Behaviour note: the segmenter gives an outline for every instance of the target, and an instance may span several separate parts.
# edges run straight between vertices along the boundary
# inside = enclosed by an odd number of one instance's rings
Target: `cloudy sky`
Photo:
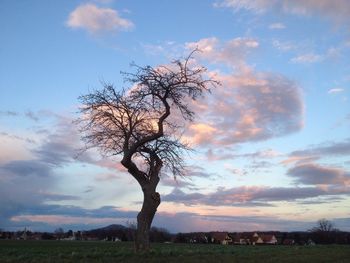
[[[196,53],[194,62],[206,66],[209,74],[222,83],[209,95],[192,105],[197,114],[195,121],[188,125],[184,136],[196,151],[187,156],[186,177],[175,179],[163,173],[158,189],[163,199],[153,225],[168,228],[171,232],[223,230],[233,231],[276,230],[308,230],[320,217],[332,220],[339,229],[350,231],[350,48],[350,0],[211,0],[149,1],[105,0],[27,1],[1,0],[0,5],[0,145],[0,228],[11,230],[27,228],[34,230],[75,229],[88,229],[113,223],[122,224],[133,221],[141,206],[142,194],[137,182],[123,169],[116,158],[103,158],[96,150],[80,153],[82,145],[76,125],[72,121],[78,117],[78,97],[100,87],[102,82],[113,83],[117,89],[128,88],[119,71],[133,72],[130,63],[156,66],[184,56],[197,47],[203,52]]]

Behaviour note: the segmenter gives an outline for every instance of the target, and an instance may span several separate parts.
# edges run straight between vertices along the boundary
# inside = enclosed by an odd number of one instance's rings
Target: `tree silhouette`
[[[323,218],[323,219],[318,220],[317,225],[317,226],[309,230],[312,232],[328,232],[335,231],[337,230],[332,222],[328,220]]]
[[[160,172],[163,167],[167,168],[174,176],[183,175],[184,164],[183,153],[190,148],[180,140],[181,128],[179,121],[170,120],[169,116],[177,112],[181,121],[193,121],[194,113],[189,106],[189,102],[198,98],[212,86],[216,86],[218,82],[205,75],[207,69],[203,67],[189,67],[195,49],[187,58],[173,61],[168,65],[155,67],[147,66],[143,67],[132,65],[137,68],[135,73],[123,73],[126,81],[131,84],[128,90],[117,91],[112,85],[105,84],[102,90],[97,90],[78,98],[82,104],[81,111],[82,116],[79,120],[81,126],[82,138],[86,143],[87,147],[98,147],[105,155],[122,155],[121,163],[137,181],[141,187],[144,198],[142,208],[137,217],[137,226],[135,244],[135,250],[149,250],[149,232],[156,211],[161,201],[160,196],[156,189],[160,179]]]
[[[326,219],[321,219],[317,221],[317,226],[309,230],[311,232],[312,236],[312,237],[316,243],[325,244],[335,243],[336,242],[336,238],[338,234],[339,230],[336,228],[332,222]]]

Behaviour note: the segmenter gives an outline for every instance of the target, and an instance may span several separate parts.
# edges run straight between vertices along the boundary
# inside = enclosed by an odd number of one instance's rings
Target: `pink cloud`
[[[103,158],[96,160],[95,160],[90,163],[96,164],[95,165],[119,172],[120,173],[124,173],[128,171],[122,165],[119,160],[116,160],[110,157],[111,158]]]
[[[198,57],[203,60],[210,61],[210,63],[223,63],[228,66],[236,68],[242,71],[247,67],[245,60],[247,56],[255,49],[259,47],[259,43],[256,39],[250,38],[243,38],[239,37],[223,42],[215,37],[211,38],[205,38],[200,40],[196,42],[190,42],[185,44],[186,49],[191,50],[197,48],[202,51]]]
[[[238,74],[220,76],[222,86],[212,91],[212,95],[202,102],[207,110],[201,110],[196,113],[198,117],[195,123],[190,126],[188,136],[192,138],[191,142],[197,145],[206,145],[211,144],[216,145],[227,146],[237,143],[249,141],[258,141],[280,136],[298,131],[303,127],[303,103],[300,88],[293,82],[282,76],[270,73],[252,73],[240,75]]]
[[[66,23],[68,27],[85,29],[90,33],[95,33],[113,31],[128,30],[134,27],[132,22],[128,20],[121,17],[116,10],[109,8],[100,8],[93,4],[83,4],[78,6],[75,10],[71,12],[68,19]]]
[[[285,187],[248,186],[244,186],[240,187],[236,187],[227,189],[225,188],[219,188],[214,192],[206,194],[196,193],[185,193],[178,189],[174,189],[173,192],[163,197],[163,201],[170,202],[182,203],[186,205],[199,205],[218,206],[249,207],[270,206],[274,206],[268,202],[279,201],[292,201],[298,199],[302,199],[320,196],[322,195],[335,194],[335,193],[326,191],[325,189],[320,189],[313,187],[299,188]],[[348,191],[344,193],[350,192]]]
[[[294,164],[302,164],[309,163],[318,159],[320,158],[316,156],[289,156],[288,158],[281,161],[281,164],[285,165]]]
[[[229,147],[237,143],[252,141],[259,141],[288,134],[299,131],[303,126],[303,115],[304,107],[301,89],[296,83],[281,75],[269,72],[256,72],[254,68],[247,64],[247,57],[259,47],[259,41],[253,38],[246,38],[238,37],[225,41],[221,41],[217,38],[211,37],[194,42],[186,43],[184,48],[188,51],[198,48],[200,52],[195,53],[195,57],[190,62],[191,66],[195,67],[199,64],[210,65],[210,67],[220,67],[220,69],[209,71],[208,75],[221,82],[220,86],[211,89],[211,94],[194,102],[187,102],[196,114],[195,123],[184,124],[178,112],[172,111],[171,120],[187,129],[183,135],[183,141],[188,142],[193,146],[225,146]]]

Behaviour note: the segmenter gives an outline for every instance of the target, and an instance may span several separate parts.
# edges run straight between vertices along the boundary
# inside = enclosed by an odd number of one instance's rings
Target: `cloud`
[[[309,16],[314,15],[327,18],[338,23],[349,21],[350,3],[348,0],[339,0],[335,1],[323,0],[224,0],[216,3],[215,6],[219,7],[223,7],[232,8],[236,12],[243,9],[256,13],[265,13],[269,11],[277,13],[284,13],[305,16]]]
[[[312,162],[317,160],[321,157],[315,156],[299,156],[295,155],[297,156],[290,156],[286,159],[282,161],[281,160],[281,164],[285,165],[294,164],[303,164]]]
[[[310,163],[308,164],[304,164],[298,165],[288,170],[287,174],[293,178],[299,183],[306,185],[324,185],[341,186],[350,187],[350,173],[340,168],[326,167],[319,165]]]
[[[38,115],[37,117],[35,113],[31,111],[27,111],[25,114],[26,117],[36,122],[40,121],[39,120],[39,118]]]
[[[325,58],[322,56],[317,54],[311,53],[307,53],[309,54],[303,54],[293,58],[291,60],[292,63],[298,63],[303,64],[314,63],[322,61]]]
[[[195,145],[202,145],[229,146],[236,143],[251,141],[259,141],[292,133],[300,130],[303,126],[303,104],[300,87],[296,83],[281,75],[269,72],[256,72],[246,62],[247,56],[260,45],[257,40],[249,38],[237,38],[222,42],[215,38],[206,38],[195,42],[187,43],[186,48],[190,50],[197,47],[202,51],[196,55],[196,60],[206,63],[216,64],[221,67],[226,65],[225,69],[213,71],[209,73],[216,79],[220,81],[222,85],[212,90],[210,95],[192,105],[198,117],[195,122],[190,125],[185,138]]]
[[[342,88],[333,88],[328,90],[328,94],[334,94],[343,92],[345,90]]]
[[[197,48],[201,51],[199,58],[203,60],[210,61],[210,63],[223,63],[226,65],[242,70],[246,67],[246,57],[255,49],[259,47],[259,43],[256,39],[252,38],[243,38],[239,37],[223,42],[215,37],[209,38],[204,38],[196,42],[189,42],[184,45],[187,50],[193,50]]]
[[[299,220],[289,220],[275,216],[263,216],[254,214],[239,216],[218,214],[214,215],[205,213],[185,212],[172,213],[159,211],[155,216],[153,224],[154,226],[166,228],[173,233],[181,232],[212,231],[262,231],[277,230],[282,231],[305,230],[309,229],[316,223],[314,222]],[[18,230],[26,227],[35,231],[52,231],[58,227],[62,227],[66,230],[70,229],[77,230],[86,230],[94,228],[103,227],[107,225],[116,223],[125,224],[136,217],[138,211],[125,211],[115,207],[108,206],[95,209],[84,209],[80,207],[74,207],[53,205],[39,207],[24,214],[13,216],[1,226],[7,229]],[[334,221],[337,227],[343,230],[349,230],[349,218],[335,218]]]
[[[222,188],[217,189],[217,191],[208,194],[196,193],[186,193],[178,189],[174,189],[171,193],[162,197],[162,201],[169,202],[182,203],[188,206],[197,205],[220,206],[254,207],[265,206],[275,206],[269,202],[284,201],[294,201],[323,196],[328,196],[344,194],[348,194],[350,193],[349,189],[345,189],[341,190],[337,189],[326,189],[314,187],[277,187],[255,186],[246,186],[242,187],[237,187],[228,189]]]
[[[303,150],[294,151],[289,154],[289,158],[283,162],[290,163],[294,160],[298,161],[298,159],[316,158],[332,156],[349,156],[350,154],[350,139],[346,139],[346,140],[339,142],[325,143],[314,146],[310,146]]]
[[[190,212],[181,212],[175,213],[159,211],[155,216],[153,226],[162,227],[167,229],[174,233],[180,232],[215,231],[265,231],[274,230],[285,231],[306,230],[315,225],[315,221],[294,220],[290,220],[277,216],[264,216],[251,214],[242,216],[200,213]],[[94,228],[103,227],[107,225],[117,223],[125,225],[126,221],[133,220],[136,216],[138,211],[125,211],[115,207],[108,206],[95,209],[84,209],[80,207],[58,206],[49,205],[35,208],[35,210],[27,211],[27,214],[13,216],[9,221],[1,225],[7,229],[17,230],[26,227],[32,230],[47,231],[52,231],[58,227],[62,227],[66,230],[70,229],[77,230],[86,230]],[[337,228],[348,231],[350,218],[336,218],[331,220],[335,223]]]
[[[76,29],[82,29],[86,30],[90,33],[94,34],[103,32],[116,31],[130,30],[134,27],[133,23],[129,20],[125,19],[120,16],[116,10],[109,8],[100,8],[93,4],[84,4],[79,6],[73,11],[70,14],[66,24],[68,27]]]
[[[80,144],[79,134],[71,119],[56,115],[50,130],[40,135],[40,143],[28,146],[28,141],[14,135],[1,132],[0,136],[5,138],[3,145],[3,150],[6,150],[6,154],[0,155],[0,226],[2,222],[12,216],[24,213],[29,209],[44,205],[48,201],[52,202],[72,200],[79,200],[79,197],[74,195],[54,192],[58,184],[63,182],[64,168],[76,162],[93,164],[102,167],[106,166],[105,162],[101,163],[100,159],[91,157],[90,153],[86,152],[81,154],[77,157],[78,149],[82,147]],[[12,152],[7,150],[9,142],[12,148],[21,148]],[[35,112],[32,116],[38,116]],[[19,146],[14,142],[20,142]],[[38,121],[41,121],[39,117]]]
[[[208,111],[201,111],[202,118],[198,118],[197,123],[192,124],[189,129],[189,135],[195,144],[204,145],[211,143],[215,145],[228,146],[237,143],[251,141],[259,141],[292,133],[300,130],[303,126],[303,104],[300,89],[295,83],[282,76],[269,73],[258,73],[260,74],[237,75],[225,76],[221,77],[222,87],[212,91],[212,97],[204,102],[207,106]]]
[[[314,145],[310,146],[305,149],[291,152],[286,159],[282,160],[281,163],[285,165],[293,164],[300,165],[313,163],[313,162],[325,157],[327,158],[332,157],[345,157],[350,155],[350,138],[340,142],[324,143],[318,145]]]
[[[9,117],[18,116],[19,114],[20,113],[13,111],[9,111],[10,110],[6,111],[0,111],[0,117],[2,116]]]
[[[220,147],[221,148],[215,148],[217,149],[210,148],[206,151],[205,155],[208,161],[215,161],[231,159],[236,157],[236,155],[230,152],[227,152]]]
[[[269,29],[276,30],[286,29],[285,28],[287,27],[282,23],[274,23],[269,25]]]
[[[279,50],[283,51],[287,51],[294,50],[298,48],[298,45],[294,44],[296,43],[288,42],[283,42],[279,40],[273,40],[272,45],[278,49]]]
[[[48,164],[39,160],[16,160],[7,163],[0,167],[0,171],[4,173],[8,173],[14,176],[36,176],[43,177],[50,176],[52,167]]]
[[[221,82],[220,86],[211,89],[211,94],[194,102],[189,102],[189,106],[197,114],[195,121],[187,125],[183,140],[195,146],[214,147],[219,146],[229,148],[234,144],[251,141],[261,141],[290,134],[301,130],[303,126],[303,119],[304,109],[302,91],[299,85],[281,74],[270,72],[259,72],[247,63],[249,57],[260,45],[258,39],[239,37],[223,41],[215,37],[201,39],[195,42],[185,43],[184,48],[186,53],[197,48],[200,50],[190,62],[193,67],[200,65],[207,65],[211,70],[208,75]],[[173,113],[171,117],[174,121],[179,121]],[[225,157],[229,158],[230,152]],[[215,156],[215,160],[221,157]]]
[[[103,227],[109,224],[121,223],[125,223],[130,220],[133,220],[137,215],[137,211],[125,211],[113,206],[105,206],[94,209],[86,209],[78,206],[56,205],[51,205],[41,204],[39,205],[33,205],[28,207],[24,207],[16,213],[9,216],[7,220],[2,220],[2,226],[8,228],[21,229],[25,226],[30,229],[42,231],[53,231],[56,227],[61,227],[69,229],[80,230],[90,229],[96,227]]]
[[[265,149],[267,150],[262,150],[255,152],[251,153],[247,153],[238,155],[235,156],[239,157],[246,158],[251,158],[256,159],[254,158],[263,159],[269,159],[281,156],[281,153],[272,149]]]
[[[231,151],[225,149],[219,148],[213,149],[211,148],[207,150],[205,154],[206,158],[210,161],[214,161],[231,159],[242,158],[246,159],[247,158],[253,159],[254,162],[257,159],[270,159],[278,157],[280,157],[282,154],[272,149],[268,149],[257,151],[256,152],[239,154],[235,153],[231,150]]]

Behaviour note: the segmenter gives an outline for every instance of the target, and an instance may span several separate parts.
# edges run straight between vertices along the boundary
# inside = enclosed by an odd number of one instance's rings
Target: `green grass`
[[[283,263],[290,262],[303,262],[307,263],[316,262],[320,262],[345,263],[350,262],[350,246],[342,245],[316,246],[241,246],[205,245],[177,244],[153,244],[150,252],[137,254],[133,253],[133,243],[89,242],[67,241],[14,241],[0,240],[0,262],[139,262],[175,262],[179,263],[186,262],[260,262],[258,263],[273,262]]]

